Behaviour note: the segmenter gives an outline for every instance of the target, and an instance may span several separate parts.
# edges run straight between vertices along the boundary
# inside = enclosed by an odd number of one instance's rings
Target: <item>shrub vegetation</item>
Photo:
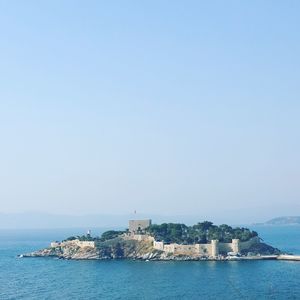
[[[231,242],[232,239],[240,239],[240,241],[247,241],[251,238],[257,236],[257,232],[249,230],[250,229],[241,227],[232,228],[231,226],[223,224],[219,226],[215,225],[211,222],[206,221],[204,222],[198,223],[192,226],[188,226],[184,224],[172,223],[164,223],[160,225],[153,224],[147,229],[147,233],[155,237],[156,240],[160,240],[169,243],[189,244],[198,243],[209,243],[212,239],[216,239],[222,242]]]

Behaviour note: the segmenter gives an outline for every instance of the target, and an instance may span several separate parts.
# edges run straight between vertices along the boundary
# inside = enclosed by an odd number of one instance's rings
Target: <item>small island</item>
[[[151,220],[130,220],[128,229],[123,231],[118,231],[112,230],[104,232],[100,237],[93,237],[89,231],[86,235],[80,236],[72,236],[60,242],[51,242],[50,247],[30,253],[21,255],[23,257],[56,257],[62,259],[92,259],[96,260],[115,259],[154,260],[238,260],[261,259],[276,259],[284,257],[279,249],[273,247],[262,242],[257,233],[246,228],[234,227],[225,224],[219,226],[207,221],[198,223],[192,226],[175,223],[152,224]]]
[[[299,225],[300,223],[300,216],[289,216],[285,217],[280,217],[274,218],[270,220],[263,224],[268,225]]]

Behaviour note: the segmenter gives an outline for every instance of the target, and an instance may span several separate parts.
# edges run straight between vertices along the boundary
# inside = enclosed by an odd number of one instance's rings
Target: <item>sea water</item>
[[[242,261],[220,262],[207,261],[193,262],[153,262],[122,260],[100,261],[82,261],[62,260],[51,258],[17,258],[17,255],[45,247],[53,240],[60,240],[70,235],[82,233],[81,229],[63,230],[0,230],[0,299],[300,299],[300,262],[282,261]],[[258,226],[253,227],[266,242],[285,251],[300,254],[300,226]]]

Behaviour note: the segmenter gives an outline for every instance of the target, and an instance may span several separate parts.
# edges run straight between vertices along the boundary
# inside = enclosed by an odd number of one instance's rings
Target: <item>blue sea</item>
[[[198,262],[151,262],[118,260],[120,261],[69,261],[50,258],[17,258],[18,254],[28,252],[48,246],[49,242],[53,240],[60,240],[70,235],[85,232],[79,229],[59,230],[0,230],[0,299],[300,299],[300,262],[278,261],[252,261],[210,262],[206,261]],[[266,242],[285,251],[300,254],[300,226],[258,226],[253,227]],[[95,233],[101,233],[101,229],[95,229]]]

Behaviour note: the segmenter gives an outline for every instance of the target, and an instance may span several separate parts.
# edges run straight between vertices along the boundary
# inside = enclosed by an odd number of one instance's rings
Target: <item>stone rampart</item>
[[[198,254],[197,249],[198,251],[197,247],[194,246],[196,245],[188,245],[174,244],[174,254],[179,255],[185,255],[189,256],[189,255],[193,256]]]
[[[253,244],[259,243],[259,237],[255,237],[246,242],[240,242],[239,239],[233,239],[231,243],[220,243],[216,240],[212,240],[210,244],[195,244],[185,245],[174,243],[168,244],[164,244],[164,242],[158,241],[153,240],[153,248],[157,250],[163,251],[167,253],[176,255],[199,256],[203,256],[201,255],[216,257],[220,254],[218,253],[227,254],[228,252],[239,253],[243,250],[250,248]]]
[[[81,241],[77,239],[75,240],[59,242],[51,242],[50,247],[54,248],[57,247],[72,246],[76,246],[82,248],[88,247],[93,248],[97,247],[95,245],[95,241]]]
[[[124,234],[123,237],[124,239],[129,240],[146,241],[150,242],[154,242],[156,240],[153,237],[147,234],[141,234],[127,233],[129,234]]]
[[[163,251],[167,253],[174,254],[175,250],[175,244],[167,244],[165,245],[164,246]]]
[[[196,249],[200,256],[210,256],[212,252],[212,245],[210,244],[195,244]]]
[[[164,251],[164,242],[160,241],[155,241],[154,239],[153,244],[154,249],[162,251]]]
[[[153,245],[154,249],[166,252],[167,253],[177,255],[197,256],[206,255],[211,255],[211,244],[194,244],[184,245],[175,243],[169,244],[165,244],[162,242],[158,242],[154,241]]]
[[[88,247],[95,248],[95,242],[93,241],[82,241],[76,240],[75,244],[81,248]]]
[[[232,252],[232,243],[219,243],[218,247],[219,249],[219,253],[225,253]]]

